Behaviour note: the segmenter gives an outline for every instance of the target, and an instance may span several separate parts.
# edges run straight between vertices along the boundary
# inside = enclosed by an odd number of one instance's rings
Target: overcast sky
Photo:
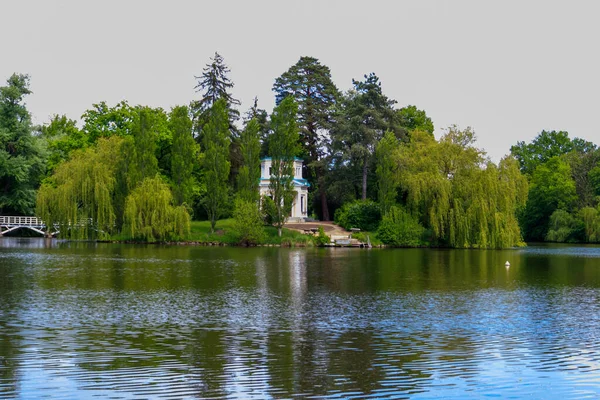
[[[54,113],[77,119],[93,104],[105,100],[110,106],[122,100],[167,109],[199,97],[194,92],[194,75],[199,75],[216,50],[226,59],[235,86],[232,94],[241,100],[243,113],[257,95],[260,107],[271,111],[274,104],[273,81],[303,56],[314,56],[331,69],[333,79],[340,90],[349,90],[352,80],[374,71],[380,78],[385,95],[398,101],[398,107],[411,104],[426,111],[435,124],[437,137],[450,125],[474,127],[479,143],[496,162],[519,140],[531,141],[542,130],[567,130],[571,135],[600,143],[597,114],[600,110],[600,1],[465,1],[336,1],[332,0],[198,1],[106,1],[0,0],[0,78],[3,83],[14,72],[30,74],[33,93],[26,101],[36,123],[46,123]]]

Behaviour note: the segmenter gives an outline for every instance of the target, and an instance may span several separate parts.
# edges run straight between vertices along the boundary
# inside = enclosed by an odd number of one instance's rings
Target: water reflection
[[[49,245],[3,246],[0,241],[0,398],[36,398],[48,393],[65,399],[98,396],[119,398],[320,397],[432,397],[455,398],[494,396],[503,397],[592,397],[600,395],[598,387],[600,350],[597,340],[600,330],[600,249],[587,247],[583,257],[571,247],[561,248],[494,251],[313,249],[250,249],[154,246],[128,246],[62,242]]]

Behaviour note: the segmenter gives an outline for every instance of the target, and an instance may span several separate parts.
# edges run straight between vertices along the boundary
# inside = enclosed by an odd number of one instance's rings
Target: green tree
[[[223,213],[228,201],[229,193],[229,189],[227,181],[230,169],[230,163],[228,159],[230,142],[228,131],[228,127],[227,104],[225,99],[220,99],[216,101],[211,109],[210,116],[204,130],[203,141],[204,155],[203,164],[206,192],[202,202],[207,212],[211,225],[211,232],[214,233],[216,222]]]
[[[68,159],[73,151],[85,148],[88,144],[88,139],[84,132],[77,128],[77,121],[69,119],[64,115],[55,115],[47,125],[43,125],[39,127],[39,135],[45,141],[48,152],[46,175],[51,175],[58,164]]]
[[[255,200],[248,200],[241,198],[236,198],[233,215],[234,219],[233,232],[239,244],[246,245],[255,245],[260,243],[264,240],[265,234],[261,214],[259,209]]]
[[[194,118],[195,128],[198,135],[202,131],[204,126],[212,114],[211,110],[217,101],[222,98],[225,102],[225,107],[227,111],[229,125],[239,118],[239,112],[234,107],[240,105],[240,101],[234,98],[230,92],[234,85],[228,76],[230,72],[222,56],[215,52],[214,56],[206,66],[200,76],[195,76],[197,83],[194,89],[203,95],[200,99],[192,102],[191,108]],[[234,129],[233,125],[229,126]]]
[[[432,136],[434,131],[434,126],[432,120],[426,115],[425,111],[417,109],[415,105],[409,105],[398,110],[397,112],[399,121],[398,122],[401,127],[405,129],[407,135],[414,130],[418,130],[430,133]]]
[[[398,140],[392,132],[388,131],[376,146],[375,155],[377,165],[376,170],[378,189],[378,196],[381,212],[385,217],[387,213],[396,202],[397,192],[397,166],[394,154],[398,147]]]
[[[133,237],[149,241],[184,238],[190,231],[190,218],[184,206],[174,206],[172,194],[168,186],[158,174],[153,177],[146,177],[130,194],[126,200],[125,213],[124,217],[125,223],[124,231]]]
[[[290,214],[294,197],[293,176],[293,166],[295,158],[299,151],[298,140],[299,135],[296,121],[297,109],[297,105],[292,97],[285,97],[274,110],[271,117],[273,132],[270,142],[270,150],[272,165],[272,170],[269,188],[275,207],[275,213],[271,216],[274,224],[278,229],[278,235],[281,236],[283,225]]]
[[[257,204],[259,197],[260,163],[260,140],[259,133],[260,127],[259,122],[255,119],[251,119],[242,132],[239,141],[239,146],[243,161],[242,166],[239,171],[238,176],[238,196],[242,199]]]
[[[527,144],[523,141],[518,142],[517,144],[511,147],[511,154],[519,161],[523,174],[531,175],[540,164],[544,164],[553,157],[560,156],[575,150],[581,153],[593,150],[596,146],[591,143],[578,138],[571,140],[566,131],[547,131],[543,130],[532,142]]]
[[[103,137],[118,136],[123,137],[131,135],[135,113],[135,108],[130,106],[125,100],[112,107],[108,107],[105,101],[97,104],[93,104],[93,108],[86,111],[82,114],[83,126],[82,130],[88,138],[90,144],[96,143],[99,138]]]
[[[578,150],[574,150],[562,156],[564,160],[568,163],[571,169],[571,175],[576,187],[577,199],[576,208],[593,207],[598,203],[596,198],[595,187],[592,171],[600,165],[600,149],[582,152]]]
[[[173,140],[171,152],[171,174],[173,185],[173,190],[174,202],[176,205],[191,204],[193,189],[195,185],[193,173],[194,167],[197,157],[198,147],[193,138],[192,131],[192,122],[189,116],[189,109],[185,106],[174,107],[171,113],[169,122],[172,133]]]
[[[546,241],[555,242],[577,242],[578,240],[577,236],[579,229],[580,222],[573,215],[566,211],[561,209],[558,209],[553,212],[549,219],[548,230],[545,239]]]
[[[116,217],[114,205],[116,180],[115,176],[123,156],[123,139],[116,137],[100,139],[96,146],[75,151],[70,159],[58,165],[53,175],[40,187],[37,198],[36,215],[45,221],[48,226],[58,225],[61,238],[82,239],[108,238],[116,229]]]
[[[14,74],[7,80],[7,85],[0,88],[0,213],[6,214],[29,215],[33,212],[35,205],[35,191],[45,171],[45,154],[40,141],[32,135],[31,117],[24,103],[25,96],[31,93],[29,86],[29,79],[28,75]]]
[[[246,113],[245,120],[246,124],[254,119],[258,122],[259,126],[259,134],[261,146],[260,155],[262,157],[268,157],[269,142],[269,138],[271,133],[270,128],[270,123],[267,111],[258,107],[258,99],[259,98],[255,97],[251,109]]]
[[[133,122],[131,127],[132,135],[126,143],[128,144],[128,155],[130,166],[128,172],[129,185],[130,191],[146,178],[155,176],[158,171],[158,161],[156,157],[157,126],[157,116],[152,110],[146,107],[140,107],[134,113]]]
[[[298,105],[298,123],[300,139],[304,157],[309,173],[307,177],[312,187],[318,189],[323,220],[329,220],[329,215],[324,177],[327,169],[325,160],[327,155],[329,137],[328,132],[331,126],[334,107],[340,95],[338,90],[332,81],[329,67],[321,64],[315,57],[301,57],[298,62],[277,78],[273,86],[273,90],[276,94],[276,103],[279,104],[285,97],[292,96]]]
[[[403,130],[398,124],[398,115],[393,106],[396,102],[383,94],[379,80],[375,73],[370,73],[363,82],[353,80],[354,88],[343,99],[336,118],[336,125],[332,132],[332,151],[333,163],[339,165],[352,164],[360,168],[361,184],[361,199],[366,201],[369,168],[372,163],[375,147],[386,131],[390,130],[398,136],[403,137]]]
[[[600,210],[596,208],[588,207],[583,207],[578,213],[579,219],[582,221],[584,230],[584,241],[592,243],[596,243],[600,242]]]
[[[401,147],[398,153],[399,179],[408,212],[412,215],[418,217],[423,226],[429,230],[430,240],[433,244],[440,244],[456,247],[504,248],[520,244],[522,240],[516,214],[524,206],[527,193],[527,181],[520,173],[517,162],[511,157],[505,158],[497,165],[485,159],[485,155],[481,150],[474,147],[475,135],[471,129],[461,130],[452,126],[438,143],[428,132],[414,131],[411,135],[411,141]]]
[[[522,216],[522,223],[524,230],[525,239],[529,241],[543,241],[548,231],[549,221],[551,215],[558,209],[570,211],[577,200],[575,184],[571,176],[571,170],[569,165],[559,157],[554,157],[549,159],[546,163],[538,165],[532,175],[528,197],[527,205]]]

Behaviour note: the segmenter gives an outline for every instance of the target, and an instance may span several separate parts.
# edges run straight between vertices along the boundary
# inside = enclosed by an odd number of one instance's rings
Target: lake
[[[600,246],[547,245],[510,250],[251,248],[133,245],[64,242],[47,239],[1,238],[0,243],[0,398],[123,399],[166,398],[483,398],[598,398],[600,394]]]

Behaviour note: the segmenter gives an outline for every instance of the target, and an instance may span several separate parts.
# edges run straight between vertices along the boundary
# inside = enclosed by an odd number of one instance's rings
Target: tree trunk
[[[325,190],[322,188],[320,188],[321,209],[322,213],[322,220],[325,221],[329,221],[330,217],[328,209],[327,198]]]
[[[325,181],[323,168],[317,168],[317,174],[316,181],[318,184],[319,194],[321,202],[321,215],[323,221],[329,221],[330,219],[329,210],[328,212],[327,196],[325,188]]]
[[[281,226],[278,226],[278,236],[281,237],[282,235],[282,230]]]
[[[364,162],[363,167],[362,186],[362,199],[364,202],[367,198],[367,178],[368,166],[367,159],[365,159]]]

